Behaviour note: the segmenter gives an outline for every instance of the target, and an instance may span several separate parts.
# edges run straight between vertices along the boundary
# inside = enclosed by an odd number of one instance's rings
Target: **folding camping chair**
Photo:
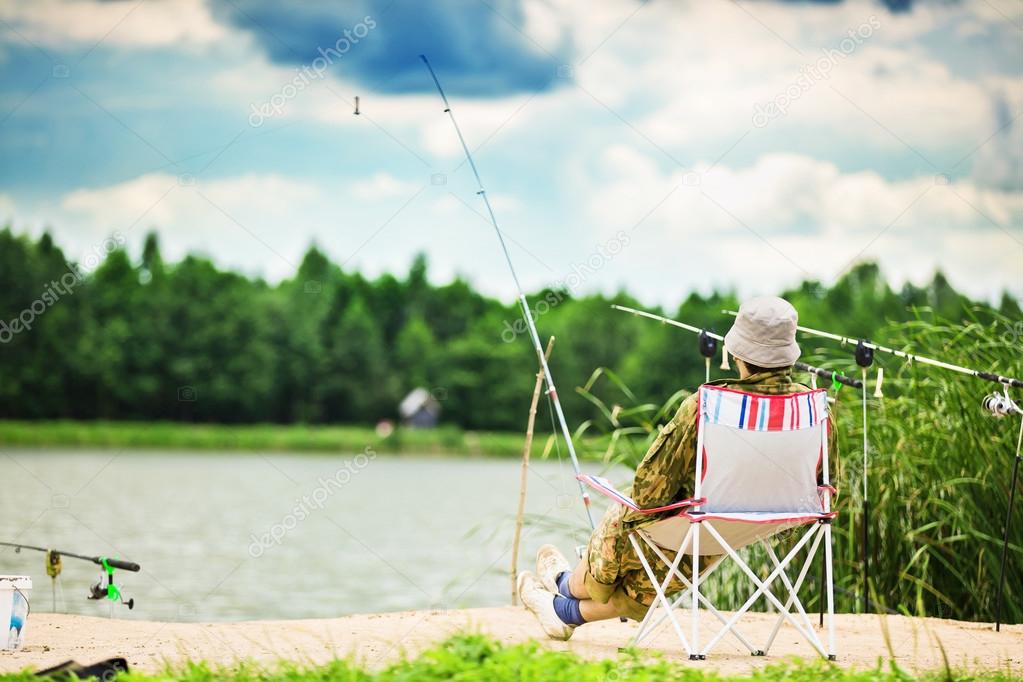
[[[824,389],[789,395],[759,395],[706,384],[699,389],[697,450],[694,497],[666,507],[644,510],[600,477],[581,475],[580,480],[620,503],[642,513],[662,513],[667,509],[681,509],[679,514],[633,530],[628,537],[657,594],[633,642],[639,643],[667,619],[691,660],[701,660],[727,634],[732,634],[752,655],[766,655],[786,620],[824,657],[835,659],[831,519],[831,497],[835,492],[828,479],[828,403]],[[741,607],[729,617],[717,609],[700,589],[703,583],[727,558],[733,559],[755,589]],[[825,555],[828,640],[826,648],[815,633],[798,594],[823,540]],[[762,650],[754,647],[737,628],[738,621],[763,596],[779,616]],[[763,547],[773,566],[768,576],[762,581],[737,551],[755,543]],[[768,540],[784,530],[808,527],[781,560]],[[701,648],[700,603],[723,625],[721,629]],[[687,638],[674,610],[686,601],[690,603],[691,639]],[[810,545],[794,583],[785,571],[806,546]],[[674,575],[686,589],[672,600],[666,593]],[[780,579],[788,595],[784,602],[771,591],[771,584]],[[678,568],[686,555],[692,564],[691,581]],[[658,560],[668,571],[661,581],[650,564]],[[699,557],[718,557],[701,574]],[[676,550],[675,559],[670,561],[663,550]],[[789,610],[795,607],[799,619]]]

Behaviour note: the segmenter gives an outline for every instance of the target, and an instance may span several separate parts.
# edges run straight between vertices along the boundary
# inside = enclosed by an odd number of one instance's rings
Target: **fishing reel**
[[[1014,414],[1023,415],[1023,410],[1005,393],[999,393],[995,392],[986,396],[982,399],[982,408],[994,416],[999,418]]]
[[[100,600],[107,599],[113,602],[123,604],[127,606],[129,610],[132,610],[134,605],[134,598],[129,598],[126,602],[114,580],[114,568],[106,558],[101,558],[101,564],[104,570],[98,581],[91,585],[87,598],[91,600]]]

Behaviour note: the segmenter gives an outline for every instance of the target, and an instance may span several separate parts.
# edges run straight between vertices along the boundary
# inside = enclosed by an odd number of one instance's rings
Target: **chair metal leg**
[[[786,613],[794,603],[801,616],[807,631],[813,634],[819,648],[824,649],[823,645],[818,638],[798,596],[798,592],[804,581],[808,572],[812,565],[824,534],[817,532],[795,583],[790,582],[786,573],[783,569],[779,576],[789,592],[789,596],[785,604]],[[766,646],[765,651],[769,650],[785,617],[780,615]],[[775,566],[780,566],[777,556],[770,544],[762,540],[761,542]]]
[[[689,544],[693,530],[691,525],[679,547],[674,561],[669,561],[654,543],[640,530],[630,535],[630,537],[637,535],[653,550],[656,556],[669,568],[665,579],[657,589],[656,579],[651,578],[653,584],[658,593],[664,593],[670,583],[672,574],[678,572],[677,568],[680,563]],[[634,638],[634,644],[638,644],[643,637],[648,633],[647,629],[653,617],[652,615],[656,610],[657,600],[645,614],[639,630]],[[668,608],[672,608],[675,604],[671,604]],[[638,542],[633,545],[638,548]],[[658,626],[664,620],[657,622]]]
[[[671,606],[667,598],[661,590],[657,590],[656,600],[660,601],[666,612],[681,642],[689,655],[693,656],[693,651],[671,609]],[[638,542],[636,541],[634,533],[630,533],[628,537],[648,577],[654,586],[658,585],[656,574],[652,570],[648,561]]]
[[[726,551],[753,583],[758,588],[740,609],[734,613],[727,626],[720,631],[708,644],[704,651],[709,651],[742,616],[761,595],[765,596],[795,628],[822,656],[826,655],[824,649],[819,647],[812,634],[808,634],[803,628],[790,614],[786,612],[781,603],[769,588],[770,585],[805,545],[817,533],[818,525],[811,527],[783,559],[781,567],[776,569],[762,582],[724,538],[716,530],[710,522],[706,522],[708,531]]]
[[[826,569],[825,565],[826,561],[823,552],[821,555],[821,564],[819,576],[818,598],[819,604],[819,626],[822,630],[824,626],[825,608],[825,601],[824,588]]]
[[[690,655],[690,660],[705,660],[705,653],[700,651],[699,644],[699,582],[700,578],[699,571],[701,522],[690,524],[693,530],[692,549],[692,600],[691,608],[693,651]]]
[[[655,619],[654,614],[660,607],[656,598],[648,609],[635,634],[632,641],[632,646],[637,646],[663,622],[664,616],[654,622]]]
[[[809,564],[811,560],[816,557],[823,534],[818,531],[809,552],[806,565],[804,563],[804,569],[797,578],[794,588],[795,595],[790,592],[789,599],[785,602],[786,611],[790,606],[794,599],[799,599],[797,595],[806,574],[810,568]],[[784,621],[784,617],[780,615],[774,627],[765,647],[765,651],[769,651]],[[765,543],[765,545],[777,564],[776,556],[770,546]],[[823,613],[825,600],[822,593],[821,598],[821,612]],[[823,593],[823,576],[822,574],[821,587]],[[821,557],[823,562],[824,556],[822,552]]]
[[[681,594],[672,601],[672,609],[678,607],[686,598],[692,594],[692,584],[689,579],[676,569],[674,572],[675,576],[686,588]],[[714,605],[702,591],[699,595],[699,601],[723,624],[727,623],[727,619]],[[751,654],[758,655],[762,652],[754,647],[734,626],[730,631],[741,644],[749,650]],[[657,545],[640,532],[640,536],[660,560],[666,565],[671,564]],[[701,575],[701,582],[706,582],[709,576],[724,563],[723,558],[710,565]],[[650,631],[656,629],[667,617],[661,616],[659,620],[651,626]],[[643,632],[644,638],[649,632]],[[682,547],[687,546],[684,542]]]
[[[836,660],[835,634],[834,599],[833,562],[832,537],[832,525],[829,523],[824,523],[826,567],[827,575],[826,579],[827,593],[828,625],[828,660]]]

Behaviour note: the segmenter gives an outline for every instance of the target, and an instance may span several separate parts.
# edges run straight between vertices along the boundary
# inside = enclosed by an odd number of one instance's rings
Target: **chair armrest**
[[[640,509],[634,500],[615,488],[606,478],[584,474],[580,474],[575,478],[605,496],[633,511],[644,514],[658,513],[700,505],[706,503],[706,498],[691,498],[675,502],[669,505],[646,509]]]

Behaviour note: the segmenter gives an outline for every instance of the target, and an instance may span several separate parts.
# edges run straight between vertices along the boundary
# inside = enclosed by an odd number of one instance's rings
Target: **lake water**
[[[500,605],[510,603],[509,561],[519,482],[518,461],[358,454],[338,455],[31,450],[0,450],[0,539],[88,554],[117,556],[140,563],[142,573],[116,572],[126,597],[135,597],[135,610],[113,606],[116,617],[192,621],[325,617],[364,612]],[[566,553],[585,540],[587,525],[569,462],[539,461],[531,465],[526,509],[533,522],[525,528],[519,568],[531,568],[537,546],[554,541]],[[66,558],[57,594],[58,611],[105,616],[111,612],[107,602],[87,601],[84,596],[101,571],[92,564]],[[33,577],[33,609],[52,611],[51,585],[40,553],[0,548],[0,574],[21,574]],[[628,478],[616,471],[616,482]]]

